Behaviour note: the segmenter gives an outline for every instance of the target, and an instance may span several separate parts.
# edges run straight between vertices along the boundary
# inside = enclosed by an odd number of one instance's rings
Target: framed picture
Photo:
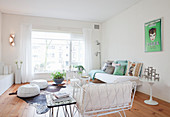
[[[161,19],[159,19],[146,23],[145,24],[145,52],[151,52],[162,51],[161,35]]]

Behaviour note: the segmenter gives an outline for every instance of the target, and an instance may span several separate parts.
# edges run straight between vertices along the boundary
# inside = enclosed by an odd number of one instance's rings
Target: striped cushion
[[[142,69],[142,63],[140,63],[132,62],[128,61],[128,64],[126,72],[126,76],[134,76],[139,77],[141,69]]]

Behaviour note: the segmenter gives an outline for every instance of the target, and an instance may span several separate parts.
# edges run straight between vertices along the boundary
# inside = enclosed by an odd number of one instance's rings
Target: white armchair
[[[92,116],[96,116],[97,113],[97,116],[105,115],[118,112],[120,115],[122,117],[120,111],[123,111],[125,117],[126,115],[124,110],[131,109],[132,107],[133,102],[136,90],[136,84],[129,81],[127,82],[125,82],[113,84],[87,84],[82,86],[82,87],[77,84],[75,84],[79,87],[75,87],[73,91],[73,96],[76,100],[77,102],[76,107],[79,113],[84,117],[85,115]],[[133,89],[133,93],[132,91]]]

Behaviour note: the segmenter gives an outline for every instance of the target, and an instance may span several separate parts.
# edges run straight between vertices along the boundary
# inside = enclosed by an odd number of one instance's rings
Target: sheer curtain
[[[86,72],[89,72],[92,68],[92,29],[83,29],[83,36],[85,43],[85,66]]]
[[[20,60],[23,61],[21,72],[22,78],[22,83],[29,82],[33,79],[32,64],[32,53],[31,55],[32,51],[31,44],[31,39],[32,25],[30,24],[22,24],[20,28],[20,35],[21,33],[20,38]]]

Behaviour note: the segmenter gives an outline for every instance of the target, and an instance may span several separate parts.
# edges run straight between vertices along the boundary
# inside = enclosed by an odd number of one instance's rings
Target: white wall
[[[154,84],[153,89],[153,94],[154,96],[164,100],[170,102],[170,74],[169,76],[170,68],[170,61],[169,63],[170,57],[170,4],[170,0],[142,0],[142,1],[130,8],[116,16],[110,19],[102,24],[102,61],[109,59],[125,59],[133,61],[139,61],[144,63],[145,67],[152,66],[157,69],[157,71],[160,75],[160,82]],[[145,38],[144,35],[144,23],[157,19],[163,17],[163,31],[162,33],[163,37],[162,41],[163,51],[159,52],[150,52],[146,53],[144,52],[145,48],[144,43]],[[149,88],[147,84],[143,84],[138,90],[145,93],[149,94]]]
[[[35,17],[19,15],[3,14],[2,15],[2,55],[2,61],[6,64],[10,64],[13,66],[13,70],[15,68],[14,63],[17,59],[19,55],[19,51],[20,33],[20,25],[23,24],[32,24],[33,29],[37,29],[52,30],[56,30],[61,31],[66,30],[74,32],[79,32],[83,29],[81,28],[89,28],[93,29],[93,25],[97,23],[90,22],[76,21],[70,20],[66,20],[51,18]],[[93,52],[91,53],[95,53],[97,46],[93,44],[95,44],[95,40],[99,39],[99,35],[100,30],[93,30],[92,37],[93,35],[93,41],[92,39],[93,45]],[[15,44],[17,44],[13,47],[10,46],[8,40],[10,33],[14,33],[16,35],[15,40]],[[99,66],[97,63],[99,62],[95,60],[98,58],[93,54],[93,58],[94,68],[98,68]]]
[[[1,40],[1,26],[2,28],[1,24],[2,18],[2,13],[0,11],[0,63],[1,61],[1,47],[2,49]]]

